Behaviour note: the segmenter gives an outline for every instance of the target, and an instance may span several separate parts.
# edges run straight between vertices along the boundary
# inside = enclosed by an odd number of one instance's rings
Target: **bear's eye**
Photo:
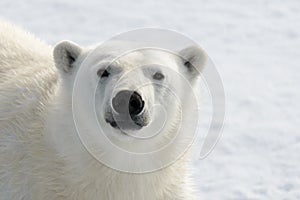
[[[152,78],[156,80],[160,80],[164,79],[164,75],[160,72],[156,72],[152,77],[154,77]]]
[[[97,75],[101,78],[104,78],[109,76],[111,74],[105,69],[100,69],[97,71]]]

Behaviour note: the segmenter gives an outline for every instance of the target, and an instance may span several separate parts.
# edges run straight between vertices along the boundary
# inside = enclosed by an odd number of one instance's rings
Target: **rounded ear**
[[[186,67],[186,68],[188,72],[189,73],[196,76],[197,75],[199,75],[202,71],[206,63],[207,57],[207,56],[204,50],[196,46],[190,46],[180,51],[179,54],[181,56],[184,58],[182,61],[183,66]]]
[[[65,72],[70,72],[72,68],[72,65],[77,59],[81,53],[82,52],[82,48],[78,45],[70,41],[62,41],[55,45],[53,52],[54,60],[55,64],[58,69],[62,69]]]

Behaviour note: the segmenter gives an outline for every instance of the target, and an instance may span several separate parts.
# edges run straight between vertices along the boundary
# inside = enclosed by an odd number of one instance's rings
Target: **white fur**
[[[137,174],[125,173],[114,170],[105,166],[88,153],[82,144],[76,132],[72,116],[71,104],[72,86],[74,80],[76,69],[71,73],[59,67],[65,63],[55,63],[60,70],[56,69],[52,56],[53,49],[46,44],[20,29],[4,21],[0,21],[0,164],[0,199],[11,200],[47,200],[52,199],[77,200],[122,200],[143,199],[147,200],[160,199],[171,200],[194,199],[191,183],[188,179],[188,174],[191,170],[189,162],[189,153],[168,167],[151,173]],[[147,54],[175,67],[174,69],[178,70],[173,59],[147,52]],[[83,61],[90,49],[77,50],[78,58],[74,64],[75,68]],[[139,61],[139,54],[121,61],[126,66]],[[62,49],[57,48],[54,54],[62,55]],[[172,133],[171,124],[166,132]],[[60,59],[56,57],[56,61],[64,60],[63,55]],[[150,93],[144,95],[153,97]],[[100,51],[99,56],[104,53]],[[168,155],[161,155],[162,158]]]

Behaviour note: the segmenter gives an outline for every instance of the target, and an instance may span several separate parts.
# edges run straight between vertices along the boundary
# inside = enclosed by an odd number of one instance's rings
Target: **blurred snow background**
[[[20,25],[52,45],[63,39],[72,40],[82,45],[92,44],[105,40],[118,33],[136,28],[147,27],[156,27],[174,29],[187,35],[199,43],[207,52],[215,63],[223,79],[226,95],[226,123],[222,137],[215,149],[206,159],[194,162],[197,169],[196,176],[200,199],[300,199],[300,127],[300,51],[300,0],[227,0],[219,1],[215,0],[155,1],[138,0],[128,1],[106,1],[96,0],[90,1],[52,0],[47,1],[39,0],[22,1],[0,0],[0,16]]]

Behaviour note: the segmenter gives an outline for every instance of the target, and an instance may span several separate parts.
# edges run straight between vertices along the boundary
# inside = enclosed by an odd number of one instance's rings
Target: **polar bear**
[[[180,121],[181,127],[187,127],[180,132],[189,131],[189,124],[194,118],[188,114],[195,108],[187,105],[191,94],[183,89],[184,80],[193,88],[196,84],[200,73],[205,63],[206,55],[203,50],[197,47],[188,47],[178,52],[182,58],[168,52],[147,49],[131,52],[112,62],[107,62],[111,56],[116,56],[121,48],[128,45],[137,45],[127,41],[118,41],[107,44],[90,47],[82,47],[70,41],[62,41],[53,48],[30,34],[4,21],[0,21],[0,157],[0,199],[19,200],[50,199],[79,200],[86,199],[91,200],[102,199],[121,200],[143,199],[147,200],[160,199],[168,200],[198,199],[194,194],[192,182],[189,178],[191,167],[189,150],[173,162],[159,169],[142,173],[132,173],[120,170],[124,166],[138,165],[146,168],[156,162],[166,159],[181,145],[178,139],[173,147],[161,153],[152,160],[134,161],[113,153],[106,159],[111,163],[116,163],[116,166],[109,166],[93,156],[83,143],[74,120],[72,100],[76,79],[80,69],[84,65],[87,69],[87,87],[92,83],[96,82],[95,95],[95,112],[101,128],[106,136],[116,145],[127,150],[134,150],[141,151],[146,148],[157,148],[157,145],[167,142],[178,131],[179,117],[178,112],[179,106],[185,109],[188,118]],[[163,106],[168,115],[164,125],[160,130],[158,136],[149,142],[136,143],[137,136],[154,132],[152,128],[160,121],[160,115],[152,110],[153,105]],[[96,137],[92,142],[101,155],[107,153],[103,147],[110,148]],[[87,126],[84,130],[88,133],[95,131],[89,125],[89,117],[84,116]],[[168,92],[169,88],[178,88],[178,94],[173,96]],[[177,105],[176,96],[184,100],[183,105]],[[179,73],[178,77],[170,75],[174,72]],[[85,62],[91,53],[90,62]],[[76,98],[88,98],[84,96]]]

